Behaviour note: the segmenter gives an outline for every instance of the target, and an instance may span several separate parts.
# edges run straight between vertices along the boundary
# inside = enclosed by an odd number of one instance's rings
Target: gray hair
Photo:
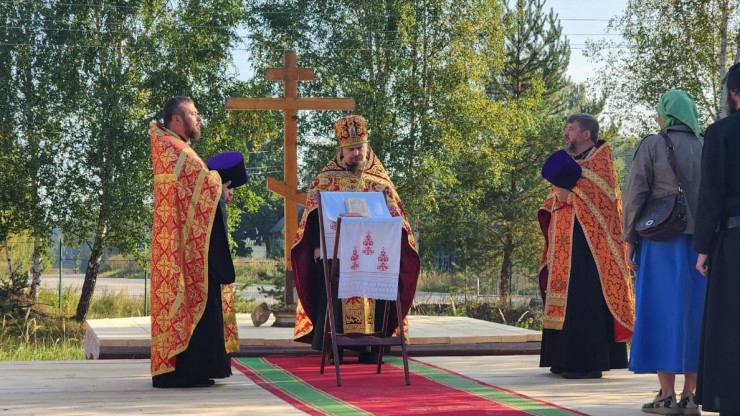
[[[591,138],[594,143],[597,143],[598,140],[599,126],[598,120],[590,114],[582,113],[575,113],[567,118],[566,123],[570,123],[577,122],[582,130],[586,130],[590,131]]]

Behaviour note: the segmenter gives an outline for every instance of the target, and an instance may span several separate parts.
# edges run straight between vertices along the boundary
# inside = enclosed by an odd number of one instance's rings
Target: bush
[[[17,270],[14,270],[11,276],[7,280],[3,279],[0,279],[0,298],[8,298],[12,296],[20,296],[29,285],[28,281],[29,277],[27,273],[23,273]]]
[[[271,310],[281,310],[285,308],[285,273],[283,264],[282,262],[275,264],[274,269],[271,273],[267,271],[260,271],[258,274],[260,282],[273,284],[274,288],[270,289],[266,289],[263,287],[258,287],[258,292],[272,298],[277,302],[269,306]]]
[[[247,298],[242,296],[235,292],[234,308],[236,313],[251,313],[256,307],[258,303],[254,298]]]

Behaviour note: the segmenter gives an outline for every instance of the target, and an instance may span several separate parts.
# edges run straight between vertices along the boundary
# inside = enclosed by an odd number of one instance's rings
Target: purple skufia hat
[[[209,159],[206,166],[211,170],[215,170],[219,172],[223,183],[231,181],[229,188],[235,188],[247,183],[247,176],[243,154],[237,151],[226,152],[221,153]]]
[[[577,181],[581,176],[582,170],[581,166],[564,150],[559,150],[548,157],[543,166],[541,172],[542,177],[554,185],[566,189],[572,189],[575,185]]]

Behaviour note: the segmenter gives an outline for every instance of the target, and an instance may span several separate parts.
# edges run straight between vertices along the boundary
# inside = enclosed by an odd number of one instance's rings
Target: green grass
[[[87,315],[88,319],[129,317],[140,316],[145,316],[145,306],[143,297],[134,297],[130,296],[124,292],[107,292],[104,291],[96,293]],[[62,316],[71,316],[75,314],[78,301],[81,293],[67,288],[62,291],[61,313],[59,306],[59,299],[57,291],[42,290],[39,295],[39,300],[34,309],[47,314],[56,314]]]
[[[17,309],[8,313],[4,313],[0,322],[0,361],[37,360],[77,360],[85,358],[82,345],[84,338],[84,324],[76,322],[66,317],[45,312],[42,308],[35,309],[29,308],[22,316]]]
[[[132,297],[123,292],[116,293],[103,293],[99,296],[94,298],[87,316],[88,319],[111,318],[146,316],[145,311],[145,306],[143,297]]]
[[[57,292],[42,289],[39,295],[39,301],[31,307],[18,307],[31,304],[29,299],[13,299],[11,303],[17,306],[12,311],[3,313],[0,323],[0,361],[33,360],[74,360],[85,359],[83,344],[85,333],[85,324],[74,321],[70,317],[74,315],[79,297],[79,292],[67,289],[62,292],[61,313],[59,309],[59,300]],[[88,315],[88,319],[144,316],[144,300],[140,297],[131,297],[123,293],[103,293],[93,299]]]
[[[53,343],[47,342],[35,342],[31,343],[7,341],[3,341],[3,345],[0,349],[0,361],[38,361],[61,360],[82,360],[86,358],[80,342],[76,340],[68,340]]]
[[[79,300],[80,292],[71,290],[70,288],[66,288],[62,291],[61,308],[61,312],[59,308],[59,297],[57,291],[43,289],[39,293],[39,299],[36,307],[42,311],[51,314],[56,313],[62,316],[72,316],[75,312],[77,303]]]

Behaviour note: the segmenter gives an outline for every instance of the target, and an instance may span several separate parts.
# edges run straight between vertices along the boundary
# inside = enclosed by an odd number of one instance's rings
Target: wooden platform
[[[298,416],[306,414],[265,390],[235,369],[232,377],[217,381],[214,387],[196,389],[152,389],[148,360],[88,360],[84,361],[46,361],[0,362],[0,415],[37,415],[54,416],[85,415],[106,416],[142,414],[173,415],[231,415]],[[460,373],[471,378],[590,415],[603,416],[632,416],[645,415],[640,410],[641,404],[651,401],[658,387],[657,377],[653,374],[636,375],[626,370],[615,370],[604,373],[604,378],[595,380],[566,380],[538,367],[539,357],[532,355],[513,356],[441,357],[423,357],[418,360]],[[677,388],[681,388],[683,377],[679,374],[676,381]],[[387,414],[392,414],[394,403],[389,402]]]
[[[540,348],[541,332],[464,317],[409,316],[409,355],[414,356],[488,355],[538,354]],[[145,317],[88,320],[84,345],[86,358],[91,359],[148,358],[150,353],[150,317]],[[240,349],[234,356],[260,356],[268,354],[288,354],[292,355],[317,354],[306,344],[293,342],[293,328],[271,327],[273,317],[266,323],[258,327],[253,327],[249,314],[237,314],[237,321],[240,340]]]

